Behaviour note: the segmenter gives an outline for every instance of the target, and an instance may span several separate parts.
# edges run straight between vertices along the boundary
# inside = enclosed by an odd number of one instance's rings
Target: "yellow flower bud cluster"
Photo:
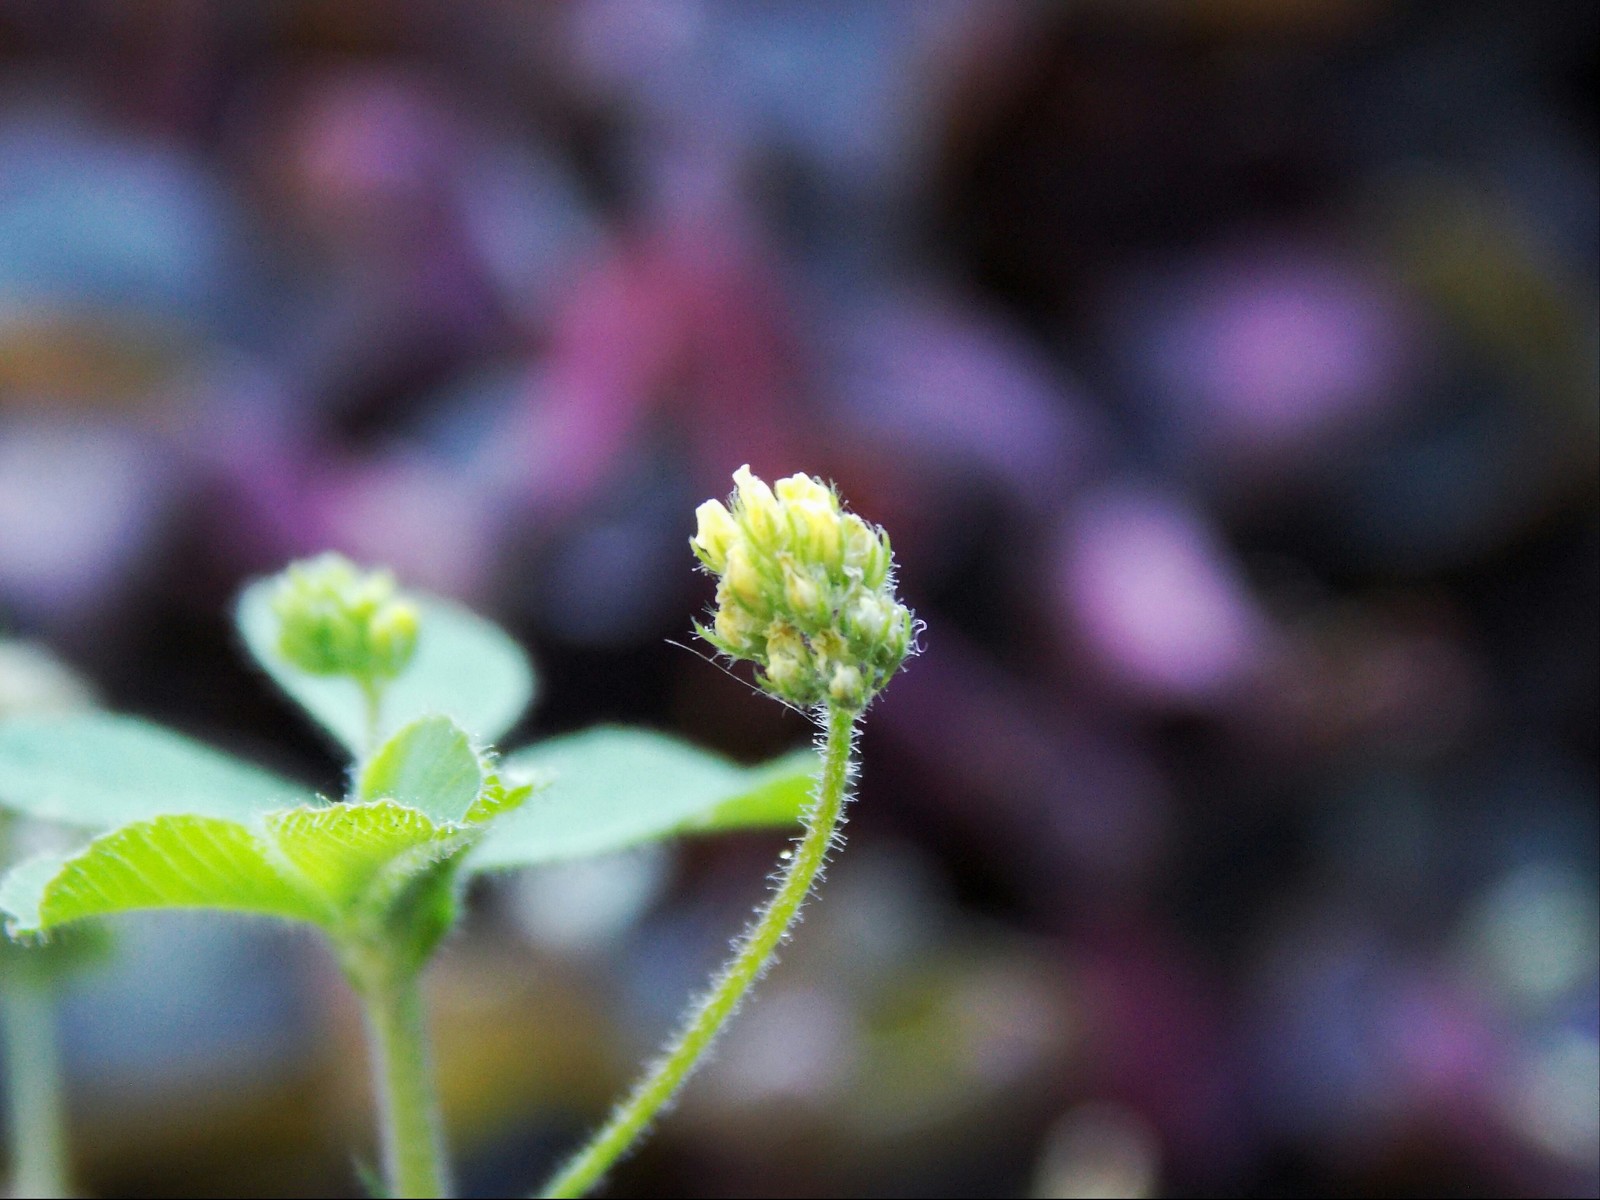
[[[805,707],[826,703],[856,709],[864,707],[900,667],[912,648],[914,622],[911,612],[894,597],[890,543],[886,532],[843,510],[835,491],[811,476],[796,474],[769,486],[744,466],[733,475],[737,487],[728,505],[713,499],[697,508],[698,529],[689,544],[706,569],[719,578],[714,619],[709,628],[697,624],[697,631],[722,653],[757,664],[757,680],[768,692]]]
[[[280,578],[271,602],[280,623],[278,652],[292,664],[314,675],[347,675],[368,683],[384,682],[400,674],[411,661],[417,642],[419,621],[417,608],[398,594],[393,576],[385,570],[363,571],[339,554],[329,553],[288,566]]]

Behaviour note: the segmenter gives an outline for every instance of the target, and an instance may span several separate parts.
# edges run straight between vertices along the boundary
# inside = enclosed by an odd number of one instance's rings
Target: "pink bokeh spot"
[[[1259,245],[1213,252],[1158,283],[1135,285],[1124,299],[1142,360],[1136,369],[1160,397],[1187,437],[1225,469],[1244,470],[1251,476],[1281,477],[1330,458],[1395,417],[1414,396],[1416,378],[1428,355],[1428,331],[1395,282],[1377,270],[1315,246],[1267,241]]]
[[[1264,656],[1268,634],[1266,621],[1214,534],[1195,513],[1172,499],[1118,486],[1087,497],[1069,523],[1059,566],[1064,605],[1074,635],[1088,657],[1118,685],[1137,695],[1160,702],[1193,703],[1217,700],[1253,670]]]

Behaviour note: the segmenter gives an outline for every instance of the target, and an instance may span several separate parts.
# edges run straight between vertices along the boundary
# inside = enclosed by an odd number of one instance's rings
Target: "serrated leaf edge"
[[[196,818],[240,829],[261,853],[263,860],[287,888],[320,914],[314,917],[215,907],[209,911],[231,911],[239,914],[287,920],[303,919],[334,935],[382,910],[385,901],[396,898],[411,878],[449,858],[467,851],[488,825],[436,821],[420,809],[390,799],[347,802],[339,807],[390,807],[417,816],[429,830],[425,836],[397,852],[374,871],[346,910],[338,909],[286,852],[277,837],[276,826],[295,813],[322,813],[335,805],[310,803],[261,814],[246,822],[214,817]],[[41,919],[51,889],[71,865],[94,852],[99,843],[168,817],[190,817],[171,813],[106,830],[72,853],[42,852],[13,865],[0,879],[0,897],[9,890],[5,885],[21,872],[33,872],[49,861],[56,868],[38,888],[33,918]],[[24,915],[5,907],[5,934],[17,943],[46,942],[54,931],[84,921],[119,915],[112,913],[49,925],[22,925]],[[156,911],[189,906],[155,905],[145,909],[128,909],[123,911]]]

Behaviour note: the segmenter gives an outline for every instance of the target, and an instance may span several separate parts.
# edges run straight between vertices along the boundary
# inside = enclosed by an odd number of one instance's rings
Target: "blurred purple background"
[[[330,546],[482,607],[530,645],[546,685],[528,737],[608,719],[645,722],[749,759],[802,742],[805,724],[678,647],[709,594],[685,547],[697,501],[727,492],[734,467],[820,473],[891,533],[928,646],[870,717],[851,845],[789,955],[677,1111],[614,1180],[614,1195],[1594,1195],[1600,1187],[1600,917],[1596,804],[1600,179],[1596,153],[1600,10],[1587,1],[1179,0],[1053,4],[935,0],[236,3],[0,0],[0,627],[50,645],[123,707],[336,788],[336,759],[239,657],[225,612],[242,580]],[[308,939],[245,922],[129,921],[118,958],[67,1010],[81,1175],[95,1194],[360,1194],[351,1156],[371,1158],[355,1020],[334,969]],[[777,841],[756,836],[544,872],[489,888],[433,975],[452,1134],[470,1195],[526,1191],[600,1114],[757,901]]]

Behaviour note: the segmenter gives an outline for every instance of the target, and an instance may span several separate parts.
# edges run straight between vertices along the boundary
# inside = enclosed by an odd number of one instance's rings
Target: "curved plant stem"
[[[65,1139],[65,1126],[52,990],[46,983],[26,979],[9,981],[0,1000],[0,1021],[3,1025],[6,1070],[5,1087],[9,1133],[12,1195],[23,1197],[70,1197]]]
[[[842,709],[828,711],[823,768],[815,803],[807,816],[805,832],[775,892],[708,993],[694,1004],[679,1032],[659,1059],[586,1146],[547,1184],[541,1195],[548,1197],[582,1197],[638,1138],[688,1078],[745,995],[772,962],[776,950],[790,930],[823,865],[840,826],[847,788],[856,713]]]
[[[397,972],[380,975],[359,989],[365,1005],[371,1042],[375,1092],[379,1108],[386,1194],[396,1198],[430,1198],[444,1196],[443,1139],[428,1050],[425,1012],[417,972]]]

